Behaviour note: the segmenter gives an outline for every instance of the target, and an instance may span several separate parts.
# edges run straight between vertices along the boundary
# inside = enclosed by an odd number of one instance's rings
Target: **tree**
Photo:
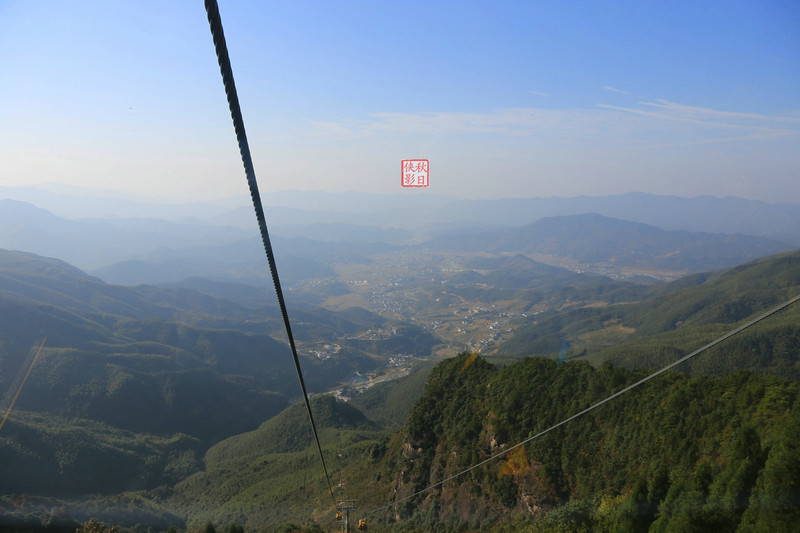
[[[90,520],[83,524],[81,528],[76,531],[76,533],[116,533],[116,528],[113,527],[101,522],[95,518],[91,518]]]

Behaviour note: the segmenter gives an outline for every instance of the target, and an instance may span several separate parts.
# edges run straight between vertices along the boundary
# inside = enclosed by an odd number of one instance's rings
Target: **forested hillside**
[[[199,469],[205,449],[227,437],[249,431],[283,410],[300,395],[288,347],[268,334],[281,331],[282,322],[274,305],[256,309],[186,289],[111,286],[63,262],[26,253],[0,250],[0,411],[4,414],[13,405],[0,435],[0,494],[19,492],[59,497],[146,489],[175,483]],[[392,322],[393,336],[370,341],[347,338],[387,324],[387,320],[362,308],[338,312],[298,305],[292,317],[297,320],[296,337],[301,346],[337,342],[336,356],[314,357],[306,347],[303,359],[307,385],[312,392],[324,392],[357,375],[385,366],[387,357],[399,350],[427,357],[436,339],[416,326]]]
[[[700,347],[755,314],[787,300],[800,292],[800,251],[760,259],[726,270],[689,276],[671,283],[647,287],[625,288],[600,295],[600,300],[559,313],[548,313],[535,322],[516,329],[512,338],[498,348],[498,352],[505,354],[556,356],[566,341],[569,345],[568,359],[588,356],[593,361],[610,361],[633,368],[651,368],[665,364]],[[708,355],[691,363],[691,368],[721,375],[743,368],[796,380],[800,379],[798,345],[800,334],[800,310],[795,306],[769,322],[757,325]],[[715,357],[724,352],[725,358]]]
[[[403,429],[391,435],[355,409],[329,397],[314,400],[328,465],[343,484],[342,497],[354,498],[374,531],[405,531],[791,531],[800,514],[800,454],[795,443],[800,434],[800,384],[741,371],[724,377],[692,377],[684,373],[667,373],[489,463],[417,496],[411,495],[498,454],[639,380],[644,375],[605,364],[596,369],[585,362],[558,363],[540,358],[526,358],[504,367],[493,366],[474,354],[465,354],[438,364],[429,375],[423,396],[413,405]],[[301,406],[296,405],[251,432],[224,441],[207,452],[203,470],[153,499],[172,514],[191,517],[188,526],[242,524],[246,529],[282,530],[284,524],[313,521],[324,530],[335,529],[334,511]],[[392,391],[382,394],[389,405]]]
[[[464,476],[404,502],[375,519],[384,527],[397,530],[444,531],[483,529],[511,531],[791,531],[800,516],[800,454],[795,442],[800,435],[800,388],[797,383],[739,372],[719,378],[666,374]],[[393,472],[387,500],[399,500],[498,453],[632,383],[642,376],[608,365],[595,369],[583,362],[558,365],[543,359],[527,359],[499,369],[472,355],[465,354],[435,367],[424,394],[414,407],[403,431],[393,438],[383,466]]]

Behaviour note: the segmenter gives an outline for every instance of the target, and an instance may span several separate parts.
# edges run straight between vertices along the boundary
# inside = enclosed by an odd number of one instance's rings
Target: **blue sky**
[[[637,191],[684,196],[731,195],[774,202],[800,202],[800,4],[794,1],[616,2],[593,1],[447,2],[220,1],[220,9],[262,194],[285,189],[450,195],[462,198],[601,195]],[[187,200],[215,198],[247,193],[202,1],[0,1],[0,187],[54,182]],[[430,188],[404,191],[399,184],[400,160],[423,157],[431,160]]]

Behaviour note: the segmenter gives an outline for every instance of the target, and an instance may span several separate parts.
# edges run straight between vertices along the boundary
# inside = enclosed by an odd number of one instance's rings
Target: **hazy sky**
[[[600,195],[637,191],[685,196],[711,194],[800,203],[800,4],[796,0],[724,1],[391,1],[220,1],[220,8],[261,192],[288,189],[450,195],[462,198]],[[0,187],[54,182],[187,199],[205,199],[246,193],[246,186],[202,1],[122,1],[0,0]],[[400,185],[400,160],[412,158],[430,159],[430,188],[404,191]]]

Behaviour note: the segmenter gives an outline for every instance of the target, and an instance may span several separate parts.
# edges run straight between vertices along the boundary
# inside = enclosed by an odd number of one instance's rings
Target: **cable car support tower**
[[[350,520],[350,511],[354,511],[356,509],[355,500],[341,500],[337,506],[337,518],[341,523],[341,529],[342,533],[351,533]]]

